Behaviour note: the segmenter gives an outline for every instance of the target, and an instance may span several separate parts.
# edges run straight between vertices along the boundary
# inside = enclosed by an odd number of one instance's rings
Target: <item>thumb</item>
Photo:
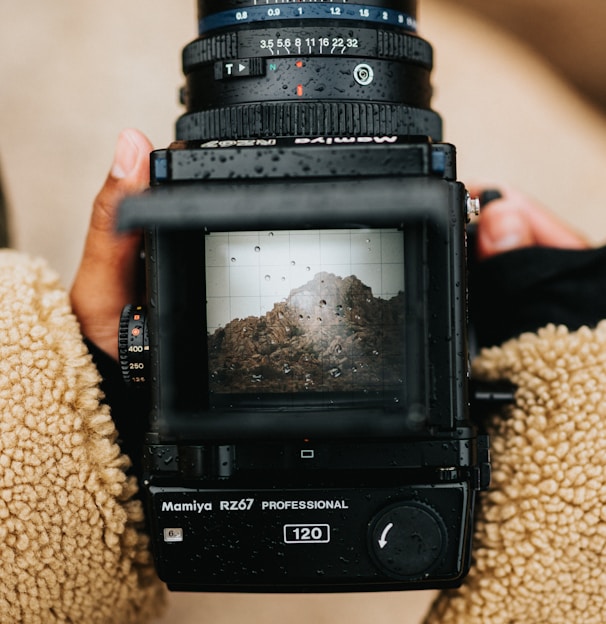
[[[589,246],[584,237],[537,202],[524,194],[510,188],[504,188],[502,195],[499,193],[481,209],[478,225],[477,246],[478,259],[482,260],[494,255],[519,248],[531,246],[540,246],[567,249],[583,249]]]
[[[491,256],[518,248],[530,246],[536,242],[531,225],[524,211],[506,199],[494,199],[480,213],[477,241],[477,251],[479,259],[485,259]]]
[[[108,176],[102,188],[95,199],[91,219],[87,244],[103,246],[110,241],[113,245],[123,240],[123,236],[117,235],[115,230],[118,206],[125,197],[143,191],[149,184],[149,153],[153,148],[148,139],[137,130],[127,129],[120,133],[116,147],[113,162]]]
[[[95,199],[81,262],[70,293],[72,307],[80,323],[83,334],[112,356],[117,357],[117,328],[122,307],[136,296],[136,284],[137,268],[141,238],[139,233],[119,233],[115,230],[119,203],[127,196],[143,191],[149,184],[149,156],[152,146],[146,137],[136,130],[127,129],[120,134],[111,168],[103,186]]]

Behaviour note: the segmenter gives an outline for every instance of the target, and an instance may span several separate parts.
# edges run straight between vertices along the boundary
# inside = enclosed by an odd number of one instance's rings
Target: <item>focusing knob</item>
[[[405,580],[418,580],[424,578],[439,561],[445,550],[447,540],[445,526],[438,512],[427,505],[412,500],[392,505],[378,514],[371,523],[369,536],[371,554],[379,568],[390,577]]]
[[[131,387],[143,387],[147,382],[149,367],[149,346],[145,307],[129,304],[123,308],[120,320],[119,333],[119,360],[124,381]]]

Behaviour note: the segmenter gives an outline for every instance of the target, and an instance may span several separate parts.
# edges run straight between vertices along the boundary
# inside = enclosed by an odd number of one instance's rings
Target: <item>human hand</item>
[[[127,129],[120,134],[110,172],[94,203],[82,258],[70,292],[72,309],[79,321],[83,335],[116,360],[118,356],[118,329],[121,310],[128,303],[134,302],[137,294],[137,268],[141,243],[141,233],[118,233],[115,229],[118,206],[125,197],[143,191],[149,184],[149,153],[153,148],[148,139],[137,130]]]
[[[481,209],[477,228],[477,254],[480,261],[500,253],[524,247],[537,246],[573,249],[584,249],[590,246],[582,235],[574,231],[572,227],[564,223],[544,207],[529,197],[513,189],[506,187],[499,187],[502,197],[492,200]],[[470,184],[467,189],[472,197],[479,197],[487,185]]]

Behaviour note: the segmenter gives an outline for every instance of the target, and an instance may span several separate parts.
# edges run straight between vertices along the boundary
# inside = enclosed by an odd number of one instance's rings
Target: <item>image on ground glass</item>
[[[211,233],[205,237],[209,383],[211,393],[228,394],[253,393],[348,392],[395,392],[403,383],[404,272],[402,232],[395,229],[349,230],[331,230]]]

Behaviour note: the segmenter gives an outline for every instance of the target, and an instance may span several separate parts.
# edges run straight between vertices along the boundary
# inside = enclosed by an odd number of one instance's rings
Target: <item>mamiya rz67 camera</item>
[[[456,180],[454,147],[441,141],[441,118],[430,109],[432,48],[416,34],[415,0],[199,0],[199,37],[183,49],[185,114],[177,121],[176,142],[152,154],[152,188],[121,205],[120,228],[144,228],[146,237],[147,305],[126,307],[120,326],[121,362],[132,386],[142,386],[140,403],[149,424],[144,446],[144,484],[153,550],[159,575],[173,591],[342,591],[434,588],[459,585],[469,568],[475,496],[489,480],[488,443],[473,427],[469,413],[466,289],[466,228],[470,202],[464,186]]]

